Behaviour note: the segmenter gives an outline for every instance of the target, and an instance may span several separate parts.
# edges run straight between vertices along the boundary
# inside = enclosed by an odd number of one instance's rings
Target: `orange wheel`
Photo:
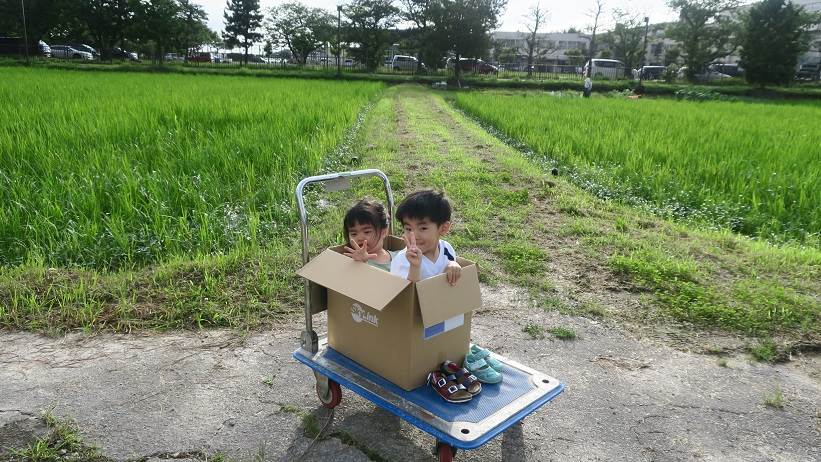
[[[440,462],[452,462],[456,452],[455,448],[445,443],[437,442],[437,449],[438,457]]]
[[[316,386],[317,395],[324,408],[334,408],[340,404],[342,397],[341,388],[339,384],[331,379],[327,379],[327,388],[318,380]]]

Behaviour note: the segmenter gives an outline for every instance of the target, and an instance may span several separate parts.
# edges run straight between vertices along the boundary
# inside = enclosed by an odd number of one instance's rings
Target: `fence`
[[[236,68],[259,69],[277,71],[312,71],[330,73],[370,73],[366,66],[349,58],[340,57],[338,65],[336,57],[314,59],[302,64],[279,58],[267,58],[252,54],[248,54],[248,63],[243,63],[243,54],[235,53],[202,52],[186,57],[169,53],[163,58],[164,65],[198,68],[227,69]],[[535,63],[529,67],[526,63],[499,63],[493,64],[478,60],[467,60],[460,63],[460,72],[464,78],[546,81],[567,80],[580,80],[583,76],[583,67],[551,62]],[[455,70],[452,63],[445,67],[436,69],[425,66],[418,66],[414,63],[394,66],[386,60],[371,73],[385,75],[427,76],[448,79],[455,77]],[[39,59],[39,61],[107,64],[117,64],[127,62],[137,65],[147,65],[160,63],[158,58],[153,56],[141,56],[139,62],[125,57],[112,57],[102,60],[97,55],[93,60],[79,59],[66,55]],[[597,69],[592,77],[597,80],[617,80],[634,78],[622,67]]]

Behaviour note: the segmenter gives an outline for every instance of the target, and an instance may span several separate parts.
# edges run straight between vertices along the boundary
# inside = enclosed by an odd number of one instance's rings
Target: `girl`
[[[347,243],[344,254],[357,261],[364,262],[386,271],[390,271],[391,262],[396,252],[387,251],[382,247],[389,231],[387,217],[383,206],[377,202],[364,199],[358,202],[348,210],[343,220],[344,233]]]

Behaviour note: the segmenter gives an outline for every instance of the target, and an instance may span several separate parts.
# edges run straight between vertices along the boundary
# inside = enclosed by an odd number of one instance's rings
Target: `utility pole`
[[[649,17],[645,16],[644,18],[645,26],[645,30],[643,46],[641,64],[639,71],[639,87],[643,86],[642,85],[643,77],[643,68],[646,64],[647,36],[648,36],[649,24]]]
[[[29,47],[27,35],[27,29],[26,24],[25,9],[24,0],[20,0],[21,6],[22,16],[23,22],[24,40],[26,63],[28,66],[30,63],[29,51]]]
[[[337,57],[337,78],[341,77],[341,40],[340,36],[341,24],[341,15],[342,5],[337,5],[338,18],[337,33],[336,53]]]

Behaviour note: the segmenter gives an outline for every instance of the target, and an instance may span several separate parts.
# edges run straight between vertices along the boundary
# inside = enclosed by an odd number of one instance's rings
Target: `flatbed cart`
[[[440,461],[452,461],[457,449],[476,449],[559,395],[565,386],[554,378],[499,355],[494,355],[504,366],[503,372],[504,380],[499,384],[483,384],[481,393],[467,403],[456,404],[446,402],[428,385],[409,391],[404,390],[329,347],[325,338],[319,339],[312,325],[312,292],[309,282],[305,280],[305,329],[302,333],[300,347],[293,354],[294,358],[312,369],[316,378],[316,391],[322,406],[334,409],[342,400],[341,385],[434,437],[436,441],[435,452]],[[394,205],[392,190],[387,176],[379,170],[368,169],[309,177],[302,180],[296,188],[296,197],[300,216],[304,265],[310,260],[307,216],[303,195],[305,186],[321,182],[329,192],[348,188],[351,178],[377,176],[383,181],[389,212],[388,225],[391,230]]]

